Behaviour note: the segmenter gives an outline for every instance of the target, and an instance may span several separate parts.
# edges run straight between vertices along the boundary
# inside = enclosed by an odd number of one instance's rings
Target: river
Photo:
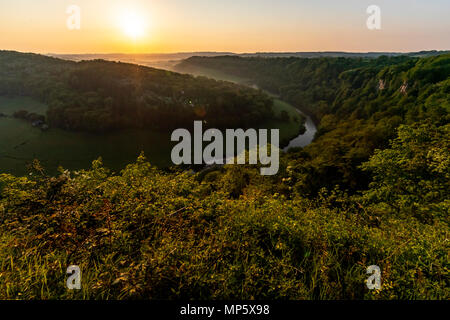
[[[312,142],[317,131],[317,128],[314,122],[311,117],[305,114],[304,113],[297,109],[297,110],[301,115],[305,117],[305,132],[296,137],[289,142],[288,146],[287,146],[282,150],[285,151],[285,152],[292,148],[297,147],[304,147],[308,145]]]
[[[310,144],[314,139],[315,135],[317,131],[317,127],[311,117],[307,115],[300,110],[289,103],[280,99],[280,97],[269,92],[265,90],[264,91],[270,95],[287,104],[291,106],[301,115],[305,118],[305,132],[290,140],[289,144],[282,150],[286,153],[289,149],[297,147],[304,147]],[[255,84],[248,85],[255,89],[261,89]],[[245,84],[244,81],[237,82],[231,81],[240,84]]]

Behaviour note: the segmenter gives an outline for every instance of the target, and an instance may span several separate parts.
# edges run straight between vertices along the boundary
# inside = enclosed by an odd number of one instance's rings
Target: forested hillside
[[[36,161],[26,177],[0,174],[0,298],[69,298],[232,299],[450,299],[449,251],[450,171],[450,54],[426,58],[403,57],[368,59],[321,58],[317,59],[284,59],[221,57],[217,58],[192,58],[185,62],[227,72],[250,79],[263,88],[277,94],[314,114],[320,122],[318,135],[311,145],[281,155],[279,173],[274,176],[260,176],[257,166],[227,166],[197,173],[186,172],[179,168],[163,170],[152,167],[143,156],[120,173],[112,173],[97,160],[92,168],[76,172],[62,171],[58,177],[49,177]],[[83,273],[82,290],[77,292],[65,290],[65,268],[71,264],[79,265]],[[365,285],[366,267],[378,264],[382,272],[382,289],[369,291]]]
[[[206,126],[222,128],[235,127],[248,127],[274,117],[272,99],[259,91],[246,87],[204,78],[196,78],[167,71],[129,64],[110,62],[101,60],[91,61],[73,62],[32,54],[26,54],[8,51],[0,51],[0,96],[29,96],[48,104],[47,121],[51,126],[64,129],[102,132],[116,129],[133,128],[148,128],[166,130],[181,127],[191,127],[194,120],[206,120]]]
[[[358,167],[361,163],[368,160],[375,150],[386,148],[390,140],[395,137],[398,126],[402,124],[410,125],[419,122],[439,126],[447,124],[450,118],[450,54],[427,58],[393,57],[380,57],[376,59],[326,58],[312,59],[292,58],[282,59],[223,57],[193,57],[180,64],[177,70],[194,70],[196,66],[207,68],[248,79],[262,88],[280,95],[282,99],[290,102],[302,110],[311,114],[318,120],[319,128],[315,142],[303,150],[291,156],[302,167],[299,187],[303,194],[315,194],[323,187],[332,188],[337,185],[346,190],[354,191],[366,187],[371,178]]]
[[[231,56],[221,57],[193,57],[185,60],[176,66],[176,70],[188,72],[193,71],[198,67],[221,71],[226,74],[248,79],[263,89],[278,95],[283,99],[292,103],[303,110],[317,115],[323,105],[332,103],[341,84],[339,76],[342,72],[357,68],[374,66],[380,68],[392,64],[396,64],[412,59],[407,57],[381,57],[377,59],[361,58],[316,58],[312,59],[306,58],[260,58],[256,57],[246,58]]]

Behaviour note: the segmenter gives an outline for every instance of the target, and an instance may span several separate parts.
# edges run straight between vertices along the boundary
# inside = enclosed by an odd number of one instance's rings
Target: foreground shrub
[[[227,179],[228,167],[214,178],[203,182],[184,172],[164,173],[152,167],[141,157],[119,174],[112,174],[96,160],[91,170],[63,173],[57,178],[46,177],[39,169],[26,178],[17,178],[10,175],[0,175],[0,298],[7,299],[247,299],[449,299],[448,252],[448,225],[439,219],[426,224],[415,218],[405,219],[393,216],[383,216],[375,223],[369,217],[371,212],[363,212],[345,195],[327,195],[313,201],[297,197],[289,200],[278,194],[271,194],[269,186],[259,193],[252,193],[251,185],[238,194],[229,194],[220,179]],[[70,291],[65,288],[66,268],[71,264],[79,265],[82,271],[82,291]],[[365,285],[366,267],[373,264],[380,265],[382,272],[382,289],[370,292]],[[329,205],[332,197],[339,197],[342,206]],[[255,173],[251,169],[246,169],[249,178]]]

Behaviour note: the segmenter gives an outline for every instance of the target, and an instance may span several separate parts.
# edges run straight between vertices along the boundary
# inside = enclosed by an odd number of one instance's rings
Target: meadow
[[[18,97],[12,98],[0,97],[0,112],[8,116],[0,118],[0,171],[23,176],[27,171],[27,167],[34,159],[38,159],[46,170],[52,174],[57,174],[59,165],[72,171],[89,167],[92,161],[101,156],[107,166],[116,171],[120,171],[129,163],[134,161],[143,150],[151,162],[158,167],[165,168],[172,165],[170,156],[172,148],[175,144],[170,141],[170,133],[153,130],[137,129],[129,129],[99,134],[82,132],[69,131],[51,127],[48,131],[43,131],[38,128],[32,127],[29,122],[11,117],[15,111],[24,110],[44,115],[47,109],[46,105],[26,97]],[[303,129],[300,117],[292,106],[279,100],[274,100],[274,109],[277,114],[284,110],[288,113],[292,120],[288,122],[282,122],[278,120],[269,121],[260,127],[267,128],[280,128],[280,140],[285,142],[297,136]]]
[[[135,130],[131,129],[113,133],[98,134],[68,131],[56,128],[51,128],[47,131],[43,131],[38,128],[32,127],[29,122],[11,117],[1,117],[0,122],[0,164],[1,172],[7,172],[21,175],[27,173],[27,167],[34,159],[38,159],[50,174],[56,174],[59,166],[72,170],[89,167],[92,161],[100,157],[114,170],[119,170],[139,155],[144,150],[155,165],[166,166],[170,165],[170,153],[171,149],[170,134],[157,131],[142,130]],[[15,111],[24,110],[44,115],[47,107],[43,104],[27,97],[10,98],[0,97],[0,112],[10,116]]]

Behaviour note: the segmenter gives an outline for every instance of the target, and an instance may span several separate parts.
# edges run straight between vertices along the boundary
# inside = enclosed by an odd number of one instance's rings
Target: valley
[[[166,98],[147,93],[136,93],[157,104],[150,107],[152,102],[133,102],[133,99],[114,106],[114,98],[110,97],[100,98],[109,90],[111,95],[119,94],[104,84],[102,76],[87,69],[71,76],[72,80],[78,77],[88,77],[97,91],[86,91],[85,98],[69,98],[74,86],[81,86],[70,81],[67,89],[61,89],[54,72],[63,66],[68,72],[77,67],[72,63],[39,56],[24,55],[5,52],[0,57],[5,63],[15,56],[18,60],[22,59],[22,66],[53,73],[52,77],[46,81],[55,81],[55,86],[45,89],[58,99],[50,100],[36,92],[45,90],[38,86],[26,88],[15,88],[5,84],[0,88],[4,93],[0,98],[0,112],[6,115],[0,118],[0,133],[3,138],[0,142],[0,167],[2,172],[20,175],[27,173],[27,166],[35,159],[39,160],[49,174],[57,174],[59,167],[71,170],[77,170],[89,168],[93,160],[101,157],[107,166],[118,172],[144,152],[153,165],[163,168],[171,167],[170,151],[174,144],[170,140],[171,127],[189,125],[188,119],[200,118],[220,127],[228,125],[232,128],[237,127],[236,121],[226,120],[218,123],[212,115],[215,113],[202,106],[214,97],[203,97],[204,91],[197,97],[186,98],[182,96],[189,90],[185,87],[174,93],[172,88],[163,92]],[[257,128],[280,129],[280,139],[282,147],[304,130],[303,119],[293,106],[274,97],[264,96],[264,103],[272,103],[271,110],[264,115],[265,119],[249,119]],[[51,127],[45,132],[23,120],[12,117],[14,113],[22,110],[46,116]],[[132,65],[118,65],[112,62],[91,62],[92,69],[106,68],[107,72],[117,72],[112,69],[140,68]],[[190,79],[199,85],[212,83],[230,90],[229,85],[206,79],[197,79],[187,75],[179,75],[173,74],[183,82]],[[246,115],[246,109],[253,108],[253,96],[244,97],[241,119]],[[139,123],[132,119],[128,122],[129,115],[137,113],[141,116],[133,119],[149,119]],[[153,69],[157,76],[166,77],[168,71]],[[175,104],[178,111],[171,107],[165,111],[162,105]],[[33,60],[46,62],[42,65],[33,65]],[[27,96],[18,96],[19,92],[28,91]],[[237,90],[243,82],[235,81]],[[208,76],[220,80],[232,80],[213,76]],[[249,88],[251,94],[257,94],[256,90]],[[220,102],[225,109],[228,102]],[[246,122],[241,122],[241,127],[247,126]],[[231,97],[240,93],[230,92]],[[166,120],[159,120],[164,113]],[[74,90],[89,90],[89,88],[80,88]],[[222,119],[226,112],[221,115],[218,119]],[[162,90],[156,86],[153,90]],[[130,111],[125,107],[129,103]],[[124,77],[121,72],[117,77]],[[220,94],[215,98],[220,99]],[[9,68],[5,67],[4,72]]]

